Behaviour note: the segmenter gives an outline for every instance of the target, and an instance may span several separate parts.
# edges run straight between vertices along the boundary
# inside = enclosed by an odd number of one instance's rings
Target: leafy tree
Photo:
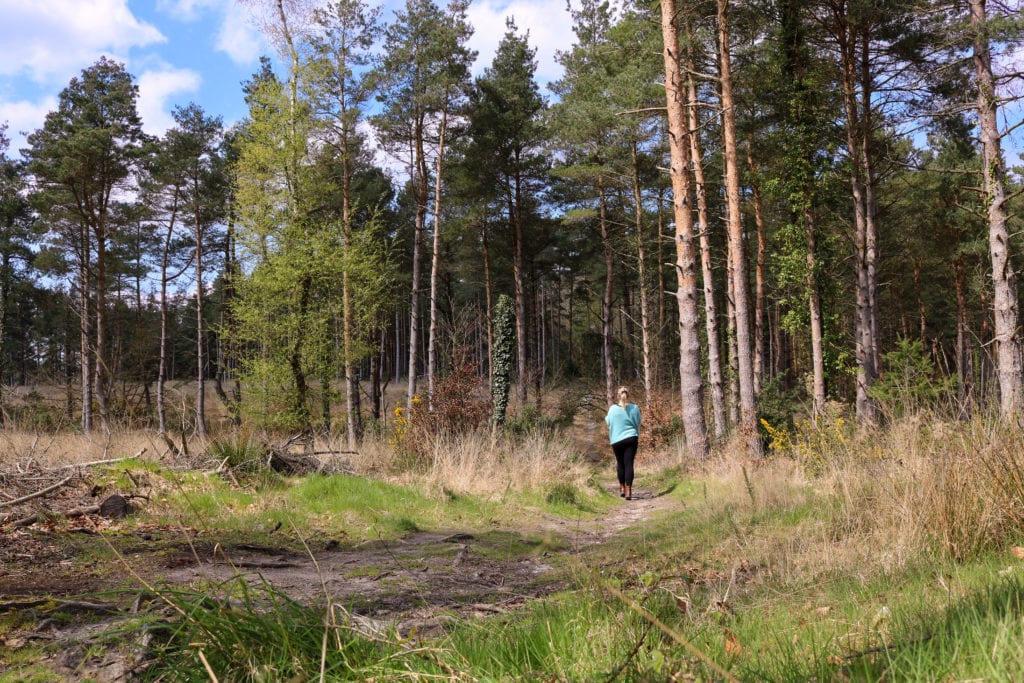
[[[103,57],[72,80],[58,97],[58,109],[47,114],[43,127],[28,136],[28,169],[35,181],[33,200],[47,226],[51,239],[73,246],[80,306],[82,347],[82,427],[87,432],[92,429],[91,401],[94,389],[102,428],[109,432],[107,340],[107,254],[111,241],[118,239],[117,226],[111,221],[113,203],[119,193],[129,190],[134,178],[133,173],[141,155],[144,136],[136,106],[137,87],[123,65]],[[89,323],[90,314],[95,316],[94,326]]]
[[[9,144],[5,125],[0,125],[0,388],[7,381],[10,370],[8,360],[11,356],[11,331],[9,327],[8,313],[12,306],[12,295],[17,287],[28,281],[27,272],[32,257],[31,242],[34,216],[24,194],[25,186],[22,166],[7,155]],[[4,397],[0,393],[0,425],[5,418]]]
[[[513,21],[508,19],[505,32],[491,65],[476,79],[468,108],[469,131],[472,141],[466,153],[466,163],[478,170],[490,187],[490,194],[500,204],[506,222],[512,256],[512,275],[516,320],[518,378],[517,382],[519,403],[525,406],[530,374],[526,304],[528,223],[538,203],[547,168],[541,145],[543,133],[540,120],[545,104],[534,78],[536,69],[535,50],[529,47],[528,34],[522,35]]]
[[[358,127],[372,94],[372,80],[366,72],[355,72],[371,64],[370,50],[380,31],[378,23],[379,10],[372,10],[357,0],[340,0],[316,12],[315,19],[319,30],[311,38],[312,51],[306,86],[317,123],[317,137],[326,147],[325,154],[337,168],[340,199],[340,224],[344,248],[349,249],[354,240],[352,184],[363,139]],[[362,430],[359,406],[359,386],[355,373],[354,329],[350,274],[346,269],[342,274],[342,340],[348,423],[348,445],[350,450],[355,450],[357,437]],[[329,403],[324,402],[324,421],[330,425]],[[331,378],[324,376],[321,381],[329,382]]]
[[[225,213],[227,182],[224,156],[222,152],[223,126],[220,117],[210,117],[195,103],[174,109],[174,118],[177,124],[167,135],[170,148],[179,156],[176,167],[181,176],[180,189],[181,219],[191,227],[194,249],[196,300],[196,349],[197,383],[196,391],[197,431],[200,436],[206,437],[205,382],[208,375],[208,365],[205,353],[206,342],[204,312],[205,285],[204,258],[217,236],[210,232],[223,220]]]
[[[469,30],[464,20],[465,5],[459,0],[450,5],[449,11],[455,19],[449,19],[432,0],[408,0],[403,8],[395,12],[395,21],[385,28],[383,53],[374,71],[379,90],[377,97],[383,105],[383,111],[371,118],[385,149],[405,164],[415,207],[411,275],[410,320],[408,345],[409,377],[407,400],[410,406],[417,389],[419,362],[417,354],[420,332],[420,296],[423,247],[430,193],[430,148],[432,144],[437,163],[444,158],[444,131],[447,126],[447,115],[454,102],[453,98],[463,73],[471,60],[471,54],[464,46]]]

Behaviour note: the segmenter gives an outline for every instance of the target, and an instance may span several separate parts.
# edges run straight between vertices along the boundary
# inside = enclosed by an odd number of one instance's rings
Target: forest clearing
[[[23,131],[0,119],[0,682],[89,681],[1018,681],[1024,668],[1024,346],[1019,279],[1024,216],[1024,14],[1020,0],[620,0],[570,0],[556,16],[549,0],[521,0],[534,27],[484,1],[230,0],[156,2],[77,0],[56,14],[49,3],[19,3],[7,30],[29,37],[7,52],[0,93],[11,78],[40,78],[34,101],[0,105],[36,117]],[[170,98],[200,84],[198,65],[247,41],[246,79],[211,83],[245,105],[236,117]],[[42,67],[72,39],[92,35],[95,16],[109,16],[111,31],[49,71]],[[541,84],[537,40],[544,38],[555,76]],[[187,51],[186,62],[165,62],[156,45]]]
[[[753,462],[735,442],[704,463],[692,461],[676,442],[654,444],[638,458],[637,490],[631,502],[615,496],[614,467],[599,428],[600,411],[582,409],[561,426],[539,422],[507,438],[475,433],[438,441],[432,459],[394,459],[394,445],[367,440],[359,455],[323,456],[323,472],[289,476],[269,468],[258,440],[227,436],[176,454],[144,432],[125,432],[104,442],[75,435],[0,434],[5,453],[20,453],[5,466],[0,553],[0,681],[125,680],[617,680],[1014,680],[1024,663],[1021,639],[1024,556],[1022,529],[1024,446],[1020,431],[993,420],[953,421],[931,412],[908,416],[873,434],[858,434],[844,419],[773,432],[768,457]],[[104,517],[96,507],[114,494],[123,497],[131,509]]]

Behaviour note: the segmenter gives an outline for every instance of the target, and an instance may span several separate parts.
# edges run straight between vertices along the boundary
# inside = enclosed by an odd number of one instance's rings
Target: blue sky
[[[104,55],[124,63],[139,85],[139,108],[147,133],[160,134],[173,124],[171,113],[174,107],[194,101],[229,124],[244,116],[245,110],[240,84],[256,71],[259,55],[273,52],[250,18],[250,9],[236,0],[0,0],[0,124],[7,122],[13,157],[25,143],[21,131],[30,132],[41,125],[47,112],[55,108],[59,93],[75,75]],[[469,17],[476,31],[470,46],[479,52],[477,71],[488,64],[505,29],[505,16],[513,15],[521,30],[530,30],[530,43],[538,49],[538,82],[543,86],[560,75],[553,52],[567,48],[574,38],[564,0],[474,0]],[[393,19],[391,8],[404,4],[404,0],[386,0],[384,18]]]

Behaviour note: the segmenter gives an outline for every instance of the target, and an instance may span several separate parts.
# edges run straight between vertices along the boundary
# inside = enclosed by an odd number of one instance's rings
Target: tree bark
[[[856,307],[855,336],[857,368],[856,381],[856,415],[860,424],[873,424],[876,419],[876,405],[869,395],[869,390],[877,378],[877,367],[874,361],[876,344],[874,340],[872,304],[874,298],[870,274],[873,269],[871,263],[874,253],[868,220],[868,199],[865,187],[864,148],[865,138],[861,131],[865,124],[860,114],[857,93],[858,76],[856,39],[845,13],[845,4],[833,8],[837,28],[835,32],[840,56],[843,101],[845,114],[845,128],[850,165],[850,178],[854,220],[854,265],[856,273]]]
[[[731,73],[730,36],[728,20],[728,0],[717,0],[720,75],[723,115],[723,132],[726,196],[729,227],[729,256],[732,266],[733,295],[736,319],[736,333],[739,391],[740,395],[740,425],[749,454],[756,456],[761,456],[761,443],[758,427],[753,378],[752,347],[750,335],[750,328],[746,262],[740,207],[738,153],[735,128],[735,117]]]
[[[973,355],[970,343],[969,315],[967,310],[966,277],[963,252],[953,264],[953,277],[956,290],[957,318],[956,363],[958,376],[957,395],[961,411],[965,412],[969,410],[969,402],[973,394],[974,371],[973,364]]]
[[[96,262],[95,295],[94,297],[96,310],[94,387],[101,428],[105,434],[110,434],[110,418],[107,391],[106,336],[106,324],[107,320],[106,305],[106,227],[101,223],[96,226],[95,231],[97,253]]]
[[[432,411],[435,388],[435,374],[437,370],[437,343],[438,327],[437,314],[438,280],[440,268],[441,234],[441,201],[443,160],[445,148],[445,139],[448,109],[446,104],[442,109],[437,154],[435,179],[433,219],[433,244],[431,266],[429,303],[430,308],[429,317],[427,377],[428,389],[428,408]]]
[[[605,195],[604,176],[599,173],[597,181],[599,208],[599,226],[604,257],[605,273],[605,284],[602,299],[601,317],[602,327],[602,354],[606,393],[606,402],[609,406],[614,402],[615,390],[614,384],[615,380],[613,350],[612,308],[614,279],[613,275],[614,257],[608,229],[607,204]]]
[[[419,343],[420,291],[420,277],[423,243],[427,206],[428,180],[423,138],[423,129],[422,120],[417,120],[414,144],[414,177],[416,201],[416,210],[414,228],[412,275],[410,306],[410,322],[408,340],[408,376],[407,409],[411,410],[417,387],[417,348]]]
[[[197,209],[196,214],[195,232],[196,252],[196,284],[197,356],[197,367],[196,410],[197,414],[196,423],[196,429],[198,437],[205,438],[207,434],[207,428],[205,416],[205,365],[206,361],[203,318],[203,298],[204,290],[202,253],[203,249],[203,229],[199,219],[199,213]],[[198,193],[198,187],[194,187],[193,191]]]
[[[696,69],[691,40],[687,43],[687,67],[688,115],[691,161],[694,175],[694,186],[697,209],[697,228],[700,248],[703,290],[705,329],[707,343],[708,377],[711,393],[714,438],[721,439],[725,434],[728,426],[722,368],[718,310],[716,299],[710,239],[710,225],[706,193],[706,185],[699,136],[698,98],[695,80],[692,74]]]
[[[650,335],[650,322],[647,286],[646,256],[642,196],[640,184],[639,159],[636,140],[631,146],[633,179],[634,208],[637,245],[637,263],[639,287],[641,334],[642,367],[644,382],[645,405],[649,404],[654,387],[653,362]]]
[[[661,21],[670,153],[674,216],[676,225],[676,253],[677,299],[679,310],[680,352],[680,375],[683,424],[689,450],[694,457],[703,460],[709,453],[708,435],[703,409],[703,388],[701,372],[698,296],[693,218],[691,210],[689,165],[691,161],[685,108],[686,96],[682,81],[681,61],[675,0],[661,0]]]
[[[973,58],[978,89],[977,105],[980,125],[985,199],[988,220],[989,252],[992,266],[994,334],[1000,413],[1004,419],[1014,418],[1021,407],[1024,372],[1021,359],[1021,345],[1018,327],[1018,306],[1016,278],[1012,260],[1010,237],[1007,225],[1005,178],[1006,171],[1001,149],[1001,138],[998,128],[997,112],[998,102],[991,62],[990,44],[987,26],[988,19],[985,0],[969,0],[973,38]]]
[[[763,202],[758,175],[749,144],[747,150],[747,160],[751,173],[751,184],[757,242],[757,250],[755,264],[753,354],[754,388],[756,395],[760,395],[763,386],[766,365],[765,358],[765,273],[767,245]]]

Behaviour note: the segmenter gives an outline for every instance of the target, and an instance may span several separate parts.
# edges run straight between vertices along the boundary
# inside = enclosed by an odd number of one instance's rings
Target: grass
[[[165,518],[196,526],[218,538],[286,524],[304,538],[344,535],[346,541],[396,537],[419,530],[459,530],[474,533],[473,550],[498,563],[538,555],[560,570],[567,590],[531,601],[513,613],[455,623],[446,632],[422,640],[368,626],[338,606],[299,605],[269,586],[224,585],[166,592],[181,613],[172,632],[161,640],[161,660],[150,675],[171,680],[208,680],[207,665],[223,680],[314,680],[323,668],[331,680],[441,677],[468,680],[653,680],[680,679],[774,681],[839,680],[1015,680],[1024,666],[1024,562],[1012,551],[1024,532],[1024,440],[1016,430],[985,419],[953,423],[935,415],[912,417],[871,434],[858,434],[838,419],[775,434],[781,446],[756,464],[728,454],[689,469],[645,464],[644,485],[674,500],[673,510],[644,520],[607,543],[576,549],[568,537],[537,530],[541,514],[581,520],[615,509],[623,503],[594,484],[594,475],[556,438],[494,443],[487,434],[439,441],[432,460],[398,471],[379,443],[367,445],[357,475],[242,480],[240,487],[218,476],[150,471],[158,492],[149,506]]]

